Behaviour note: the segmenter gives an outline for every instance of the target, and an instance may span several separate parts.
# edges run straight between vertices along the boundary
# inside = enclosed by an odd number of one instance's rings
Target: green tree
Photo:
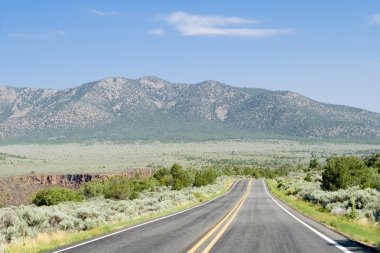
[[[172,184],[172,188],[175,190],[179,190],[183,188],[191,186],[193,183],[191,179],[193,179],[192,178],[189,172],[182,169],[182,166],[178,164],[174,164],[171,169],[171,174],[173,178]]]
[[[328,160],[323,172],[322,177],[322,188],[326,190],[330,190],[335,191],[339,189],[345,189],[352,186],[357,185],[363,188],[369,187],[371,182],[371,172],[369,168],[365,165],[363,161],[355,157],[335,157]]]
[[[214,184],[216,181],[217,175],[216,171],[210,168],[200,171],[197,171],[195,175],[194,184],[195,187],[205,186],[209,184]]]

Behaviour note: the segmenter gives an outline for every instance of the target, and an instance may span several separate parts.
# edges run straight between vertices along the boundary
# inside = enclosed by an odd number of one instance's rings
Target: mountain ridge
[[[141,140],[203,140],[269,138],[274,137],[312,139],[380,140],[380,113],[343,105],[336,105],[318,102],[300,94],[289,91],[273,91],[260,88],[235,87],[212,80],[208,80],[194,84],[172,83],[154,76],[145,76],[137,79],[129,79],[122,77],[112,77],[84,84],[77,87],[65,89],[24,88],[0,85],[0,142],[44,142],[52,140],[73,141],[102,140],[126,141]]]

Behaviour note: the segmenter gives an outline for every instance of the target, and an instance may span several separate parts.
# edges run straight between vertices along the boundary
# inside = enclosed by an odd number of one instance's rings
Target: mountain
[[[89,83],[70,89],[63,90],[47,89],[19,88],[0,86],[0,142],[57,142],[104,140],[119,141],[150,140],[172,141],[185,140],[203,140],[267,138],[286,138],[352,140],[365,140],[380,141],[380,114],[352,107],[326,104],[315,101],[296,93],[285,91],[272,91],[261,89],[232,87],[215,81],[206,81],[195,84],[183,84],[171,83],[155,77],[144,77],[135,80],[118,77]]]

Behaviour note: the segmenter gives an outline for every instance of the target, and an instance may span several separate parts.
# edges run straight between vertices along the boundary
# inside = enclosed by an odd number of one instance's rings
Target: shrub
[[[83,200],[83,198],[81,194],[74,190],[68,189],[66,189],[62,187],[56,186],[58,187],[54,187],[47,189],[43,189],[37,192],[33,198],[32,203],[38,206],[42,206],[45,205],[49,206],[52,205],[56,205],[62,202],[66,202],[71,201],[79,202]]]
[[[352,195],[351,200],[351,209],[348,215],[349,218],[353,220],[356,220],[359,216],[359,215],[356,208],[355,198]]]
[[[153,177],[157,179],[159,181],[161,181],[165,176],[170,175],[170,170],[169,170],[166,168],[162,168],[158,170],[154,173]]]
[[[335,191],[339,189],[345,189],[349,187],[357,185],[363,188],[369,187],[371,182],[371,172],[369,168],[365,166],[363,161],[355,157],[334,157],[336,158],[329,159],[322,176],[322,188],[326,190],[330,190]]]
[[[284,190],[287,195],[292,195],[315,204],[319,205],[326,210],[336,215],[345,215],[354,220],[358,218],[365,217],[372,221],[376,222],[380,222],[380,193],[378,190],[369,188],[362,189],[358,186],[354,186],[346,189],[341,189],[337,191],[323,191],[320,187],[320,183],[316,180],[309,182],[304,180],[306,174],[298,174],[292,173],[285,178],[277,178],[279,189]],[[311,172],[313,178],[318,177],[318,172]]]
[[[137,177],[133,178],[132,181],[134,187],[134,191],[137,192],[141,192],[147,190],[154,191],[155,189],[158,185],[159,184],[156,178],[149,176],[151,177],[146,177],[143,179],[141,179]]]
[[[127,199],[131,197],[134,190],[133,185],[126,177],[120,176],[114,176],[105,182],[104,187],[104,197],[110,199],[120,200],[123,199]]]
[[[202,186],[206,186],[206,185],[215,183],[217,176],[216,171],[210,168],[202,171],[197,171],[195,175],[194,184],[194,186],[198,187]]]
[[[200,201],[198,202],[203,202],[205,198],[202,194],[198,192],[194,192],[194,197],[198,200]]]
[[[310,173],[308,173],[305,178],[304,180],[308,182],[312,182],[312,178]]]
[[[372,168],[372,173],[370,187],[376,189],[380,191],[380,174],[378,173],[377,172],[376,168]]]
[[[81,191],[84,197],[87,198],[97,197],[103,195],[104,185],[104,183],[100,180],[94,180],[84,184],[81,188]]]
[[[35,211],[31,211],[30,209],[26,209],[21,215],[22,219],[25,221],[28,226],[33,227],[48,227],[49,225],[49,223],[47,221],[47,217],[45,213],[40,209],[39,209]]]
[[[319,161],[316,159],[311,159],[309,164],[309,168],[314,169],[318,167],[319,165]]]
[[[364,159],[365,164],[369,167],[377,168],[378,169],[378,173],[380,173],[380,153],[378,153]]]
[[[170,173],[169,175],[164,175],[166,176],[162,177],[160,181],[159,181],[161,186],[171,186],[173,183],[173,177]]]
[[[172,189],[177,190],[179,190],[183,188],[191,186],[193,183],[191,179],[192,179],[190,172],[183,170],[181,165],[175,164],[174,164],[171,169],[171,174],[173,178]]]
[[[161,187],[154,191],[144,191],[140,193],[141,198],[134,200],[115,200],[100,198],[94,198],[86,200],[82,203],[74,202],[68,202],[53,206],[48,206],[38,207],[33,205],[29,206],[12,207],[0,208],[0,244],[18,240],[24,236],[28,238],[39,233],[53,232],[61,230],[67,230],[78,231],[87,230],[98,226],[102,224],[109,224],[116,221],[135,219],[142,214],[151,214],[175,208],[179,204],[185,204],[191,201],[196,201],[196,195],[200,201],[224,189],[225,181],[222,176],[215,184],[198,188],[194,188],[177,191],[173,191],[166,187]],[[120,181],[111,177],[110,181]]]

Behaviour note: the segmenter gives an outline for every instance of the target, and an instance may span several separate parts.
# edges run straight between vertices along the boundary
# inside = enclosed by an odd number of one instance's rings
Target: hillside
[[[294,92],[232,87],[215,81],[206,81],[196,84],[175,84],[153,77],[144,77],[134,80],[117,77],[85,84],[75,88],[63,90],[22,88],[16,88],[8,86],[0,86],[0,142],[61,142],[102,140],[121,141],[150,140],[172,141],[185,140],[206,140],[268,138],[291,138],[357,140],[370,140],[380,141],[380,114],[352,107],[319,103]]]

